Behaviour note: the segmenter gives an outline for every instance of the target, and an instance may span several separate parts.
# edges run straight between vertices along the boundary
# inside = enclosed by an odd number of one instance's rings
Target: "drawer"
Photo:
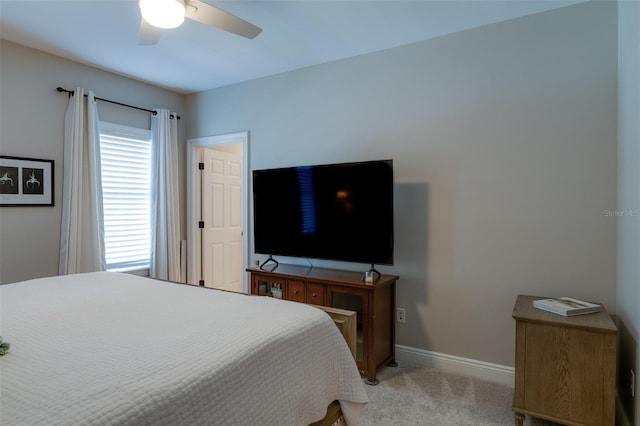
[[[287,291],[287,300],[299,302],[305,303],[305,286],[304,282],[300,281],[288,280]]]
[[[325,285],[312,283],[307,283],[305,291],[305,303],[319,305],[324,307],[325,301]]]

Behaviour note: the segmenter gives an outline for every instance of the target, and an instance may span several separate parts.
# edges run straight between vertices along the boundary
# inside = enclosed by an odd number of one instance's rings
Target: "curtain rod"
[[[147,112],[151,113],[153,115],[157,115],[156,111],[144,108],[126,104],[106,99],[97,97],[94,98],[97,100],[102,101],[114,104]],[[65,89],[61,87],[57,87],[56,90],[59,92],[63,92],[67,93],[69,97],[74,96],[74,91]],[[182,117],[175,115],[171,114],[169,118],[177,118],[178,120]],[[88,94],[83,95],[86,97]]]

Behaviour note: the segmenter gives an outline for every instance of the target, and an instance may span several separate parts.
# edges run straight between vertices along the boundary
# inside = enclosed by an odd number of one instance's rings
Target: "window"
[[[101,122],[100,127],[100,143],[104,220],[105,255],[107,271],[125,271],[148,274],[151,246],[151,227],[150,223],[151,205],[151,134],[149,130]]]

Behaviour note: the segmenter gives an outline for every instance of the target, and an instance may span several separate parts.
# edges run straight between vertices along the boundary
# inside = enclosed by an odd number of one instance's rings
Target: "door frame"
[[[210,148],[221,145],[232,144],[242,144],[242,167],[243,195],[242,218],[243,268],[248,267],[249,257],[248,224],[248,211],[250,203],[249,192],[250,186],[249,175],[249,131],[197,138],[187,139],[187,232],[188,242],[187,283],[197,285],[201,268],[201,234],[197,225],[200,218],[200,200],[201,190],[200,173],[198,167],[199,158],[198,151],[203,148]],[[248,274],[243,272],[243,291],[248,293]]]

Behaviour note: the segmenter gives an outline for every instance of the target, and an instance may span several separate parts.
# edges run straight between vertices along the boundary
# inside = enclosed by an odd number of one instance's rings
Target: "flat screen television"
[[[259,170],[253,170],[253,200],[254,238],[255,252],[259,254],[309,258],[371,264],[392,265],[394,249],[393,200],[393,160],[373,161],[305,166]]]

